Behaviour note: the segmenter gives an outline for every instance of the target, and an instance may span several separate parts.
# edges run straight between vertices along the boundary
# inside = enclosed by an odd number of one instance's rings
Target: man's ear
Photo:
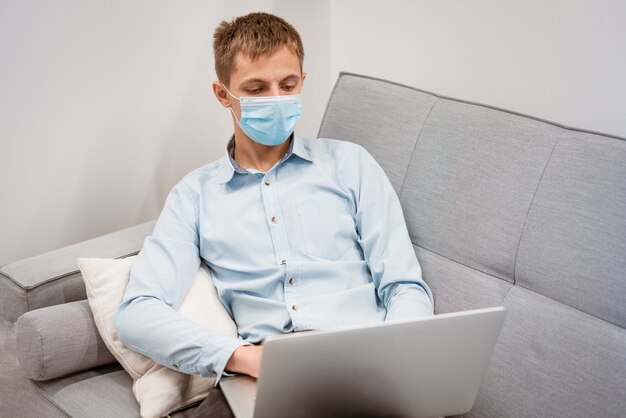
[[[306,77],[307,73],[303,71],[302,74],[302,83]]]
[[[212,84],[212,88],[215,95],[217,99],[220,103],[222,106],[227,108],[232,106],[231,105],[230,100],[228,94],[221,83],[218,81],[214,81]]]

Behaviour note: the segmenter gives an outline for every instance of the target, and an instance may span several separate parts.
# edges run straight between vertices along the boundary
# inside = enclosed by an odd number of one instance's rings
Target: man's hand
[[[226,365],[225,369],[230,372],[241,373],[247,374],[258,379],[260,369],[262,350],[262,346],[249,345],[245,345],[236,349],[231,356]]]

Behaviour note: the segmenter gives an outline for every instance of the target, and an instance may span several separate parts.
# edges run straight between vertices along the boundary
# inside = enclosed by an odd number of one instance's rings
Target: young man
[[[306,75],[302,70],[304,52],[301,40],[295,29],[281,18],[264,13],[254,13],[221,23],[214,34],[215,63],[218,80],[213,83],[214,95],[232,116],[234,129],[225,157],[190,172],[170,192],[154,230],[132,266],[129,284],[116,316],[118,335],[124,344],[166,366],[190,374],[219,377],[232,371],[258,377],[262,348],[259,344],[267,335],[429,315],[433,313],[432,293],[421,277],[421,269],[413,251],[398,198],[382,169],[365,149],[353,143],[331,139],[307,139],[293,132],[301,112],[300,97]],[[211,268],[219,298],[238,326],[239,338],[231,338],[207,330],[176,313],[203,259]]]

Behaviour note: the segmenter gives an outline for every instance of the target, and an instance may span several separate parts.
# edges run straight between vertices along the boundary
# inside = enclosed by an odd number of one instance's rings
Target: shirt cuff
[[[219,382],[223,376],[230,377],[236,375],[236,373],[229,372],[225,370],[226,365],[234,352],[238,348],[245,345],[253,345],[247,341],[241,340],[237,340],[223,350],[223,354],[218,362],[217,362],[213,371],[213,375],[216,379],[215,378],[214,386],[218,386]]]
[[[434,314],[434,308],[431,300],[424,288],[416,284],[398,284],[394,290],[394,292],[390,298],[387,308],[387,313],[385,321],[413,319]]]

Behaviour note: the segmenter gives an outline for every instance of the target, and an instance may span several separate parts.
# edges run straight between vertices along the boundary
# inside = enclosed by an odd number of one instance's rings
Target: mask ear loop
[[[236,120],[239,125],[240,121],[241,120],[237,119],[236,114],[235,116],[233,109],[232,111],[232,106],[230,107],[229,108],[233,116]]]
[[[223,88],[227,91],[226,92],[234,98],[238,100],[240,100],[241,99],[231,93],[225,86],[223,83],[221,83]],[[240,121],[236,116],[233,111],[232,106],[229,106],[229,109],[234,117],[239,124],[240,122]]]

